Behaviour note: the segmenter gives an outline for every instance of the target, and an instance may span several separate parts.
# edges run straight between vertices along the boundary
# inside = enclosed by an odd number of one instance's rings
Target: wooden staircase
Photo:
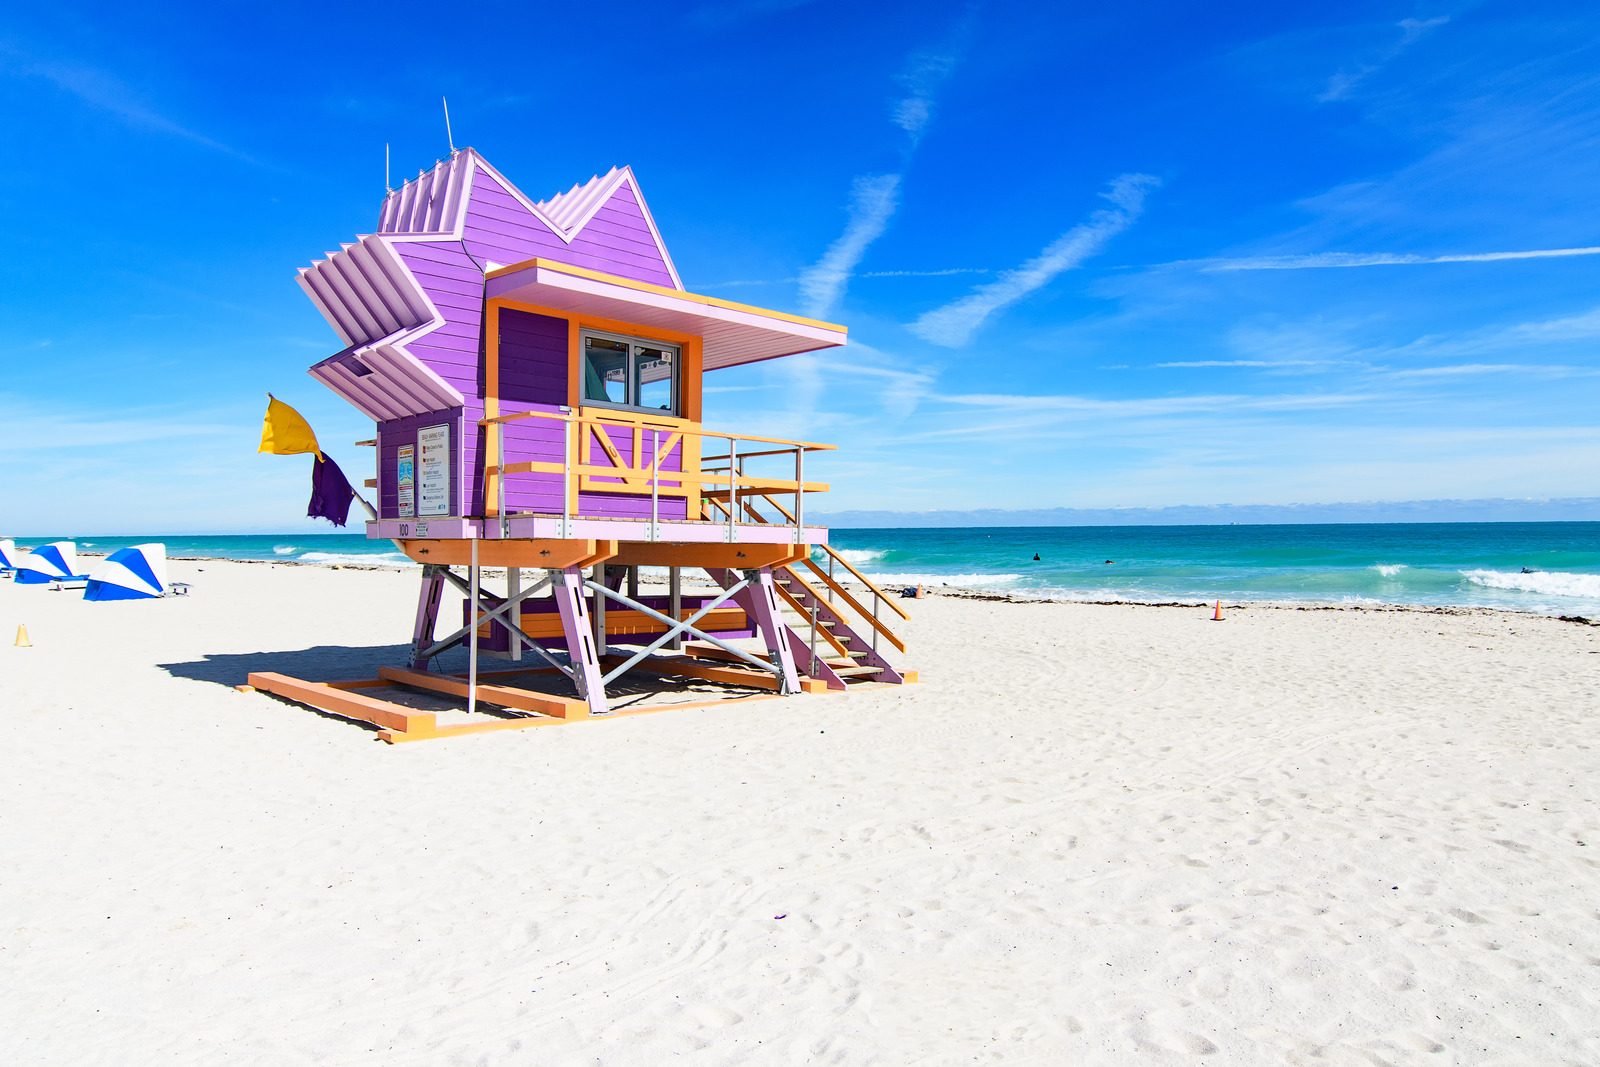
[[[883,619],[894,614],[907,621],[910,616],[899,604],[836,551],[826,544],[817,546],[824,554],[822,560],[810,557],[774,570],[774,586],[782,606],[785,636],[798,669],[806,676],[824,681],[830,689],[845,689],[852,681],[902,684],[915,680],[915,673],[899,670],[881,653],[885,645],[904,653],[907,645]],[[767,525],[775,522],[757,509],[756,499],[775,509],[789,525],[796,525],[795,518],[783,505],[766,494],[753,492],[739,500],[748,519]],[[841,569],[865,590],[853,591],[837,576]],[[726,502],[712,498],[707,501],[727,514]]]

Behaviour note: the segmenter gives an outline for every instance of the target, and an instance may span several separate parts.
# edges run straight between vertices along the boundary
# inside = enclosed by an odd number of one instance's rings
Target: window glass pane
[[[628,404],[628,368],[629,345],[624,342],[593,336],[585,337],[584,399],[621,404]]]
[[[645,409],[672,412],[674,407],[675,370],[677,353],[675,349],[635,345],[635,354],[637,370],[638,394],[635,405]]]

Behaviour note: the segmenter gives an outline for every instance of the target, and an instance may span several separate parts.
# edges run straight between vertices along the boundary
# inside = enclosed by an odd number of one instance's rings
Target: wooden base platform
[[[366,694],[362,690],[401,687],[464,700],[469,694],[469,682],[461,676],[390,667],[379,668],[378,678],[319,682],[272,672],[252,672],[240,691],[262,691],[330,714],[379,727],[377,736],[388,744],[538,727],[768,699],[778,696],[776,679],[770,674],[732,665],[710,665],[685,657],[653,657],[642,662],[639,669],[659,674],[684,676],[760,690],[755,693],[704,700],[613,709],[600,716],[592,716],[587,701],[498,684],[488,679],[552,672],[533,668],[480,673],[475,695],[482,715],[472,722],[441,723],[437,712],[416,709]],[[806,678],[803,693],[827,693],[826,686]]]

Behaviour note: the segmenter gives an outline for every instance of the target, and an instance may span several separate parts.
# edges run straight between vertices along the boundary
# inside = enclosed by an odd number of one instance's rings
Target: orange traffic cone
[[[22,647],[20,648],[32,647],[27,630],[26,625],[19,625],[16,636],[15,643],[15,647]]]
[[[1220,600],[1217,600],[1212,621],[1223,621],[1223,616],[1221,610]]]

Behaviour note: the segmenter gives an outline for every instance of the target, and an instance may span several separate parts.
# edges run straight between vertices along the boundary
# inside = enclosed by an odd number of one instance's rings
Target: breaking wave
[[[280,556],[286,556],[291,555],[298,551],[298,546],[288,545],[276,545],[272,550],[275,555]]]
[[[881,586],[907,586],[919,584],[930,587],[948,586],[957,588],[983,590],[996,586],[1009,585],[1021,581],[1024,577],[1019,574],[986,574],[980,573],[946,574],[911,572],[889,573],[875,573],[868,570],[867,575]]]
[[[1386,578],[1392,578],[1397,576],[1399,572],[1406,569],[1406,564],[1379,564],[1371,568]]]
[[[835,549],[839,556],[851,563],[858,565],[882,559],[887,555],[887,550],[879,549]]]
[[[1525,592],[1553,596],[1600,598],[1600,575],[1565,572],[1536,571],[1528,573],[1507,572],[1488,570],[1461,571],[1462,576],[1470,583],[1487,588]]]

